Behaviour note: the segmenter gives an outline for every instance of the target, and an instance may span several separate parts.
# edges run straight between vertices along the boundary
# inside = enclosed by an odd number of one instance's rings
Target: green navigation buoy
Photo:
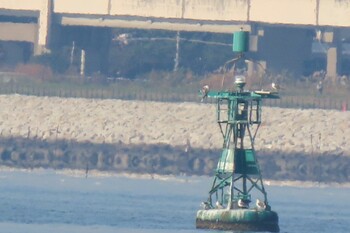
[[[244,52],[248,52],[249,50],[249,32],[245,31],[238,31],[233,34],[233,52],[243,53]]]
[[[217,122],[220,128],[223,138],[223,148],[221,156],[218,162],[208,199],[202,203],[202,209],[197,212],[196,223],[196,228],[242,231],[262,231],[279,232],[278,217],[277,213],[271,210],[267,197],[254,147],[254,141],[261,123],[262,109],[262,100],[279,98],[278,93],[266,91],[248,91],[244,90],[245,82],[245,76],[235,76],[235,90],[231,91],[211,91],[207,88],[203,89],[201,94],[209,98],[213,98],[217,99]]]

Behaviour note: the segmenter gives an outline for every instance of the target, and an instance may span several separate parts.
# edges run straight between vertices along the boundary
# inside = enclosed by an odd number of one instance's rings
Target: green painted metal
[[[249,50],[249,32],[245,31],[238,31],[233,34],[233,52],[243,53],[244,52],[248,52]]]
[[[197,217],[196,222],[197,228],[206,228],[222,230],[231,231],[260,231],[279,232],[278,220],[278,216],[276,212],[272,211],[264,210],[244,209],[230,210],[222,209],[218,210],[214,209],[215,210],[199,210],[197,213]]]
[[[252,209],[238,209],[234,211],[225,209],[214,209],[210,210],[199,210],[197,213],[197,219],[204,221],[210,221],[213,219],[217,219],[223,222],[233,223],[234,222],[238,223],[239,222],[249,222],[247,221],[254,222],[258,222],[267,221],[272,222],[276,221],[277,216],[275,212],[273,211],[262,210]]]
[[[261,173],[254,149],[254,142],[257,131],[261,123],[261,107],[263,99],[274,99],[279,98],[278,94],[273,92],[245,91],[241,85],[236,91],[209,91],[207,94],[208,98],[217,98],[217,120],[223,136],[223,150],[217,165],[213,187],[210,193],[215,195],[215,200],[222,204],[232,205],[232,203],[225,203],[229,200],[232,202],[237,199],[236,195],[244,196],[247,203],[251,201],[249,198],[250,191],[256,188],[263,194],[265,204],[267,204],[267,197],[262,180]],[[208,202],[210,206],[214,208],[212,195],[210,195]],[[242,181],[242,187],[238,187],[234,182]],[[219,195],[218,192],[226,193],[224,195]],[[229,198],[223,198],[229,194]],[[246,186],[251,184],[251,187]]]
[[[263,99],[275,99],[279,98],[278,94],[274,92],[262,91],[248,91],[244,90],[244,79],[240,76],[234,91],[208,91],[206,94],[208,98],[213,98],[217,99],[217,122],[220,128],[223,138],[223,148],[215,172],[214,180],[207,201],[203,203],[204,210],[198,211],[197,215],[196,224],[197,228],[208,228],[228,230],[242,230],[271,231],[276,232],[279,230],[277,213],[272,211],[268,203],[267,194],[265,190],[259,165],[254,147],[255,138],[262,121],[262,103]],[[258,195],[256,202],[256,206],[249,208],[253,196]]]
[[[203,210],[197,211],[196,228],[205,228],[225,230],[252,231],[265,231],[278,232],[279,230],[277,213],[271,210],[267,197],[263,182],[261,173],[254,146],[255,139],[259,128],[261,124],[262,112],[262,101],[265,99],[279,99],[278,93],[267,91],[250,91],[244,90],[245,84],[245,77],[241,75],[236,75],[235,86],[234,91],[209,91],[209,85],[204,86],[201,92],[202,98],[202,102],[205,97],[217,99],[217,122],[223,137],[223,146],[221,155],[218,162],[209,196],[206,202],[203,202]],[[249,51],[249,35],[247,31],[234,32],[233,45],[233,51],[239,53],[237,58],[231,60],[225,63],[225,67],[229,62],[234,63],[244,58],[243,53]],[[251,207],[252,198],[256,198],[255,206]]]

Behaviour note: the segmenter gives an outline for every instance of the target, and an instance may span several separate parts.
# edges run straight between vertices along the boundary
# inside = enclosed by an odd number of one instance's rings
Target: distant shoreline
[[[121,178],[147,180],[153,180],[151,179],[167,182],[171,182],[188,183],[197,182],[202,179],[211,179],[211,176],[183,175],[168,175],[150,174],[128,173],[127,172],[121,173],[108,172],[96,170],[92,170],[88,172],[87,180],[89,177],[96,178],[113,178],[111,177]],[[286,180],[280,181],[274,180],[264,179],[264,186],[294,187],[313,188],[313,187],[326,188],[350,188],[350,182],[341,183],[333,182],[323,182],[301,181]],[[0,177],[2,172],[12,172],[35,173],[41,173],[52,172],[56,174],[61,175],[79,178],[86,178],[86,171],[82,170],[66,169],[58,170],[39,168],[29,169],[25,169],[0,166]],[[210,185],[208,182],[208,186]]]
[[[0,161],[2,165],[23,168],[83,169],[87,167],[101,171],[152,173],[163,175],[177,175],[181,174],[196,175],[210,175],[215,168],[222,145],[222,136],[216,122],[215,104],[187,103],[161,103],[157,102],[89,99],[27,96],[15,95],[0,95]],[[350,126],[350,112],[314,109],[310,110],[263,107],[263,122],[257,135],[255,147],[257,151],[263,174],[268,179],[282,179],[349,182],[350,178],[350,134],[346,133]]]
[[[0,137],[17,137],[41,139],[46,141],[65,140],[72,140],[80,142],[105,143],[110,144],[118,143],[131,144],[156,144],[161,143],[176,146],[210,149],[220,149],[222,145],[222,136],[216,122],[216,110],[214,104],[189,103],[164,103],[158,102],[90,99],[47,97],[40,97],[16,95],[0,95]],[[289,152],[301,152],[306,154],[319,153],[335,153],[350,157],[350,148],[348,144],[350,137],[346,130],[350,128],[350,111],[344,112],[333,110],[310,109],[306,110],[263,107],[262,118],[263,122],[257,135],[255,147],[257,151],[267,149],[277,150]]]

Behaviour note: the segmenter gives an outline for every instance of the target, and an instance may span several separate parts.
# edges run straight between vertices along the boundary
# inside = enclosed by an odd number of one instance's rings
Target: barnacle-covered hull
[[[273,211],[269,210],[245,209],[211,209],[207,210],[200,210],[197,212],[196,223],[196,228],[205,229],[213,229],[229,231],[253,231],[257,232],[261,231],[270,232],[279,232],[278,217],[277,213]]]

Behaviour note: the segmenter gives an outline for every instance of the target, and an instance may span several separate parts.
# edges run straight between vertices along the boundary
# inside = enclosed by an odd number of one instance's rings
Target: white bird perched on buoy
[[[266,204],[262,201],[259,199],[256,200],[256,205],[257,209],[265,210],[266,208]]]
[[[206,97],[207,97],[209,90],[210,90],[209,85],[204,85],[202,88],[201,92],[202,96],[201,102],[203,102]]]
[[[276,90],[277,91],[285,89],[283,88],[278,84],[273,82],[271,85],[272,89]]]
[[[249,208],[249,204],[244,201],[241,199],[239,199],[237,203],[238,207],[241,208],[246,208],[244,209]]]
[[[215,203],[217,209],[223,209],[224,208],[220,202],[218,201],[216,201],[216,205]]]
[[[207,202],[202,202],[201,205],[201,207],[205,210],[211,209],[211,207],[209,203]]]

